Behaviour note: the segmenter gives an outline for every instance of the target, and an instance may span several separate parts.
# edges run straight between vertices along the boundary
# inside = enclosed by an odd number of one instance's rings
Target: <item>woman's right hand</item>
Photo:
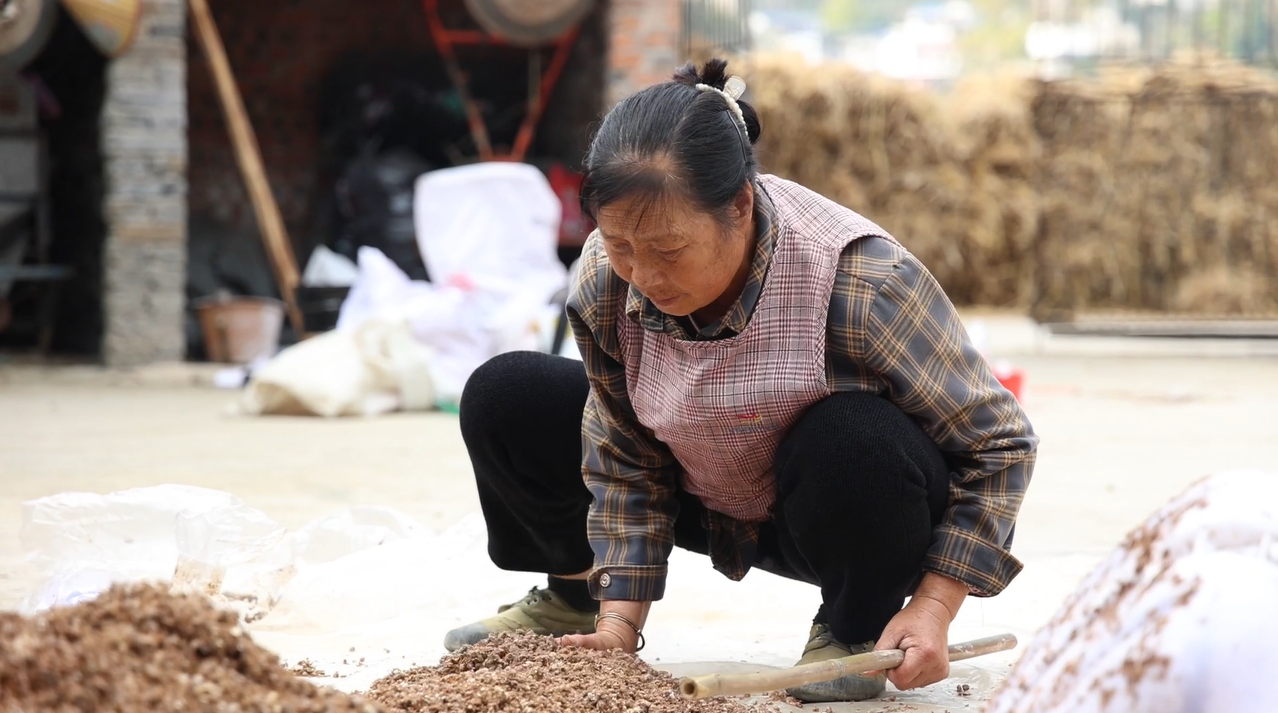
[[[636,653],[638,646],[638,638],[632,629],[624,624],[615,620],[607,619],[600,621],[596,633],[580,635],[567,635],[559,639],[562,646],[574,646],[598,650],[606,650],[619,649],[630,654]]]
[[[608,650],[619,649],[630,654],[636,653],[639,647],[640,635],[627,621],[642,629],[652,602],[626,601],[611,600],[602,602],[600,616],[596,624],[596,632],[592,634],[570,635],[559,638],[560,643],[565,646],[576,646],[598,650]],[[625,621],[620,618],[605,615],[610,613],[623,617]]]

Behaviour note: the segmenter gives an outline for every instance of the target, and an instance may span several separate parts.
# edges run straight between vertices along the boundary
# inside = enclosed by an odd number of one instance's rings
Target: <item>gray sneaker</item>
[[[595,632],[595,613],[575,610],[560,597],[547,589],[535,587],[519,602],[499,607],[497,615],[457,628],[447,633],[444,642],[446,649],[450,652],[478,642],[492,634],[501,632],[528,631],[538,634],[558,637],[569,634],[590,634]]]
[[[851,675],[830,681],[805,685],[787,689],[787,694],[804,702],[811,703],[861,701],[877,697],[886,690],[886,674],[881,672],[876,676]],[[872,651],[875,645],[874,641],[848,646],[835,640],[828,626],[824,624],[813,624],[809,640],[797,665],[814,663]]]

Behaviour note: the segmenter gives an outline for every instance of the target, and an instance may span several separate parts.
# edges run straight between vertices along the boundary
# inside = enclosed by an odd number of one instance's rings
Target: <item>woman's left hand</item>
[[[876,650],[901,649],[905,651],[905,661],[898,667],[887,670],[887,677],[900,691],[929,685],[945,679],[949,674],[948,641],[949,612],[940,604],[931,600],[915,598],[891,620],[876,644]]]
[[[876,644],[875,650],[901,649],[905,651],[905,659],[901,666],[887,671],[887,677],[900,691],[926,686],[940,681],[949,676],[948,629],[968,593],[967,586],[957,581],[930,571],[924,576],[907,606],[889,622]]]

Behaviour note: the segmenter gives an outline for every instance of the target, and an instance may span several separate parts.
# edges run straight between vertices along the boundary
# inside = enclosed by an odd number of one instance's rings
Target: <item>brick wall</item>
[[[104,318],[103,355],[107,364],[124,365],[182,359],[185,348],[183,324],[184,316],[186,264],[186,179],[187,160],[184,23],[185,7],[183,0],[145,0],[142,24],[133,49],[109,65],[101,123],[106,190],[103,209],[108,227],[104,258]]]
[[[610,9],[608,63],[608,101],[610,105],[645,87],[668,79],[681,60],[679,43],[683,19],[682,0],[612,0]]]

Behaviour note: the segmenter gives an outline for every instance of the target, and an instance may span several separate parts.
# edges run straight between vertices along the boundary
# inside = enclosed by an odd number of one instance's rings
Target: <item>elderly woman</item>
[[[650,605],[664,596],[668,555],[674,545],[707,555],[722,574],[739,581],[753,567],[820,586],[822,597],[801,664],[879,648],[904,648],[905,663],[887,674],[855,676],[789,691],[805,701],[859,700],[879,695],[889,678],[901,690],[927,685],[947,677],[947,629],[966,597],[997,595],[1022,568],[1009,552],[1015,519],[1032,471],[1038,439],[1014,397],[1000,385],[969,341],[951,303],[922,264],[881,227],[803,187],[759,171],[754,146],[761,132],[759,117],[740,97],[744,84],[717,59],[632,95],[605,116],[587,156],[580,201],[599,226],[585,246],[568,304],[568,316],[585,363],[531,352],[500,355],[473,373],[461,401],[461,429],[474,467],[493,560],[500,568],[548,574],[548,583],[491,617],[448,633],[450,651],[500,631],[528,629],[580,646],[637,651]]]

